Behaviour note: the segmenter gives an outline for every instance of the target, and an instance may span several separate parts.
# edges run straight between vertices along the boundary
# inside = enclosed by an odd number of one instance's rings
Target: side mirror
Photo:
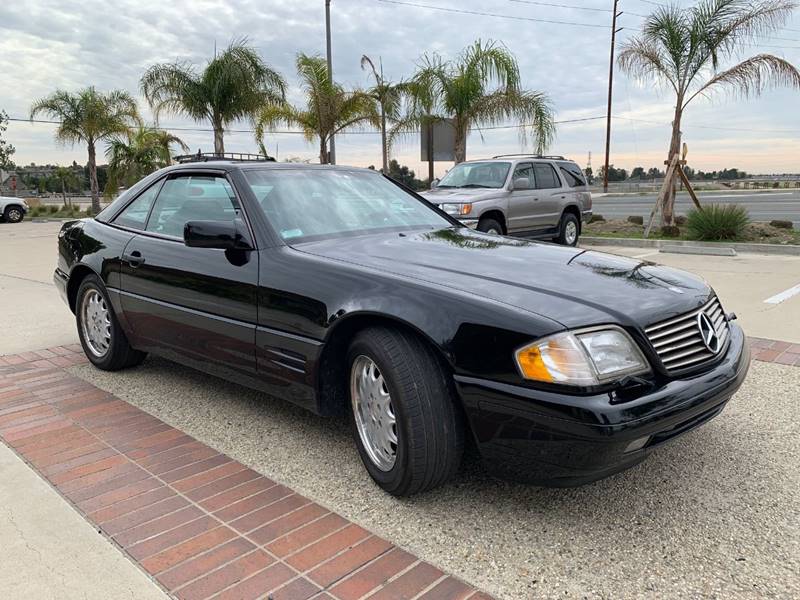
[[[530,182],[528,178],[523,177],[517,178],[513,180],[512,190],[516,191],[517,190],[525,190],[530,189]]]
[[[436,178],[432,180],[430,184],[430,189],[432,190],[437,188],[440,180],[437,178]]]
[[[253,247],[243,225],[238,221],[191,221],[186,223],[184,227],[184,240],[186,247],[207,248],[229,250],[252,250]]]

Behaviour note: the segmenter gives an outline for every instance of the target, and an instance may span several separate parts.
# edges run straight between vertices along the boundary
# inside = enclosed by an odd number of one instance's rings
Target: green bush
[[[590,217],[589,223],[601,222],[605,222],[606,220],[602,215],[598,214],[594,214]]]
[[[794,226],[792,221],[784,220],[774,220],[769,223],[773,227],[790,230],[792,230]]]
[[[644,218],[641,216],[627,216],[627,221],[633,224],[643,225],[644,223]]]
[[[690,238],[701,240],[732,240],[742,237],[747,226],[750,222],[749,214],[744,207],[732,204],[721,205],[712,203],[701,210],[695,208],[691,209],[687,215],[687,222]]]

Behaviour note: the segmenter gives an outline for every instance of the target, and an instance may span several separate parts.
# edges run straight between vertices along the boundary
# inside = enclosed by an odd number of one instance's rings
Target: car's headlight
[[[472,203],[463,204],[447,203],[441,206],[442,210],[448,214],[454,216],[465,216],[471,214],[472,210]]]
[[[515,354],[516,362],[522,376],[528,380],[577,386],[593,386],[629,375],[641,374],[650,370],[648,364],[637,345],[621,328],[605,327],[561,333],[538,340],[519,349]]]

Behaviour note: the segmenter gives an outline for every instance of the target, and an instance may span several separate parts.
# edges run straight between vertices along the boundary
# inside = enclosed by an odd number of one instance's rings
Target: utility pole
[[[326,22],[326,33],[327,55],[328,82],[332,85],[332,60],[331,37],[330,10],[330,6],[331,0],[325,0]],[[336,165],[335,144],[334,135],[330,135],[329,148],[329,162]]]
[[[611,42],[608,97],[607,120],[605,159],[604,179],[603,184],[604,193],[608,193],[608,179],[610,156],[611,124],[613,92],[613,81],[615,54],[615,46],[616,34],[618,33],[617,26],[617,19],[622,13],[618,11],[618,6],[619,0],[614,0],[611,35]]]

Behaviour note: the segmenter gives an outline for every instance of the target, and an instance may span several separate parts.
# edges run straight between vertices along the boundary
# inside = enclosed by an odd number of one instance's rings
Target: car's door
[[[567,199],[568,203],[577,205],[581,211],[582,215],[591,208],[591,195],[588,189],[584,174],[578,165],[572,162],[557,162],[562,178],[566,182]]]
[[[507,217],[507,224],[509,233],[533,230],[540,227],[538,221],[537,192],[534,188],[533,163],[518,163],[515,168],[510,181],[510,188]],[[528,189],[515,189],[515,183],[519,180],[528,180]]]
[[[233,187],[222,171],[198,171],[174,173],[163,181],[151,206],[143,228],[127,245],[122,257],[121,276],[122,307],[136,346],[144,350],[151,350],[196,367],[223,375],[256,373],[254,344],[257,313],[258,253],[254,250],[228,250],[189,247],[184,244],[183,233],[185,224],[190,221],[207,221],[242,220],[247,230],[246,217]],[[126,212],[134,207],[132,203],[114,222],[125,226]],[[251,231],[252,245],[256,247]]]
[[[536,162],[533,166],[537,201],[538,225],[543,228],[554,227],[558,224],[566,197],[561,181],[554,167],[548,162]]]

